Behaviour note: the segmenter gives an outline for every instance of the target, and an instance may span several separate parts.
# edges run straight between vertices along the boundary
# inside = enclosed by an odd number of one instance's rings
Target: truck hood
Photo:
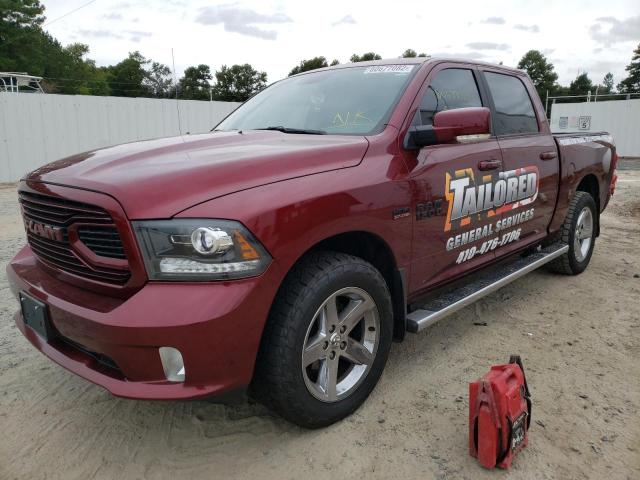
[[[266,184],[321,172],[355,166],[361,162],[369,143],[365,137],[351,136],[285,134],[277,131],[248,131],[244,132],[220,132],[169,138],[125,144],[80,154],[45,165],[27,176],[26,180],[52,183],[91,190],[107,194],[119,201],[130,219],[166,218],[194,205],[220,196]]]

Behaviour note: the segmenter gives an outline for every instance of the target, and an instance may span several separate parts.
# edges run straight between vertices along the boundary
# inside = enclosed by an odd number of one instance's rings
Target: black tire
[[[392,340],[393,330],[393,314],[391,298],[387,284],[382,276],[372,265],[360,258],[342,253],[324,251],[309,254],[298,263],[288,275],[277,295],[264,332],[250,396],[265,404],[286,419],[302,427],[313,428],[327,426],[353,413],[365,400],[377,384],[386,363]],[[367,293],[374,302],[377,309],[377,346],[370,358],[366,372],[345,398],[330,402],[318,400],[304,381],[309,379],[303,366],[302,351],[313,323],[325,301],[337,292],[354,287]]]
[[[569,251],[547,265],[548,270],[558,273],[568,275],[577,275],[583,272],[587,267],[591,258],[595,244],[598,218],[598,214],[595,202],[593,198],[589,193],[581,191],[577,191],[570,203],[566,218],[562,227],[559,233],[559,239],[561,242],[569,245]],[[585,208],[591,211],[592,224],[590,245],[586,254],[582,254],[576,247],[575,239],[578,232],[578,219]]]

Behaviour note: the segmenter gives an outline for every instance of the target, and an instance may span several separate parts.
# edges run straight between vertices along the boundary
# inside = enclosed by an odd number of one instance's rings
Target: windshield
[[[217,126],[215,130],[276,129],[287,133],[370,134],[381,132],[383,126],[404,89],[413,71],[417,69],[417,65],[404,64],[402,65],[384,65],[365,67],[354,67],[315,72],[285,79],[272,85],[247,101]]]

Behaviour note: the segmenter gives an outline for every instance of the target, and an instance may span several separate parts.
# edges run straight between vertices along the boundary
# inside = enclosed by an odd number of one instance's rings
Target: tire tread
[[[580,203],[583,203],[585,198],[592,198],[589,193],[582,191],[577,191],[571,201],[563,224],[558,235],[557,240],[565,244],[570,245],[571,234],[574,224],[574,220],[581,210],[579,207]],[[571,252],[569,252],[548,263],[545,267],[551,272],[567,275],[575,275],[576,273],[572,267],[570,258]],[[595,221],[594,228],[595,230]]]
[[[337,274],[358,271],[369,276],[388,294],[388,287],[383,277],[373,266],[359,257],[332,251],[311,252],[297,264],[287,276],[275,299],[264,333],[258,356],[252,389],[252,396],[259,401],[294,423],[309,428],[316,428],[333,423],[336,419],[328,419],[307,410],[297,398],[294,377],[296,373],[280,359],[295,356],[295,328],[290,327],[303,316],[303,301],[313,291],[314,285]],[[387,295],[388,311],[391,311],[390,295]],[[348,414],[357,409],[357,404]]]

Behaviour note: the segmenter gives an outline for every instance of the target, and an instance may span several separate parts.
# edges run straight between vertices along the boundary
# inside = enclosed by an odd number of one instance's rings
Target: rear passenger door
[[[503,72],[483,70],[482,75],[492,103],[493,132],[496,136],[502,153],[503,167],[503,177],[506,182],[506,198],[503,206],[496,212],[501,214],[501,232],[513,232],[513,240],[503,247],[496,250],[497,257],[505,255],[525,245],[544,238],[555,208],[559,177],[559,164],[555,142],[549,131],[544,113],[535,109],[531,96],[536,94],[529,82],[525,83],[521,77]]]
[[[493,249],[490,243],[494,237],[492,230],[497,217],[476,202],[480,195],[484,200],[484,185],[501,173],[501,153],[496,138],[487,138],[469,143],[450,143],[424,147],[418,152],[406,152],[407,165],[412,165],[411,180],[413,195],[413,209],[415,213],[411,273],[411,291],[419,291],[459,276],[494,259]],[[473,67],[454,63],[436,65],[428,76],[412,108],[411,125],[431,125],[436,112],[448,109],[488,106],[482,97],[477,78],[478,73]]]

